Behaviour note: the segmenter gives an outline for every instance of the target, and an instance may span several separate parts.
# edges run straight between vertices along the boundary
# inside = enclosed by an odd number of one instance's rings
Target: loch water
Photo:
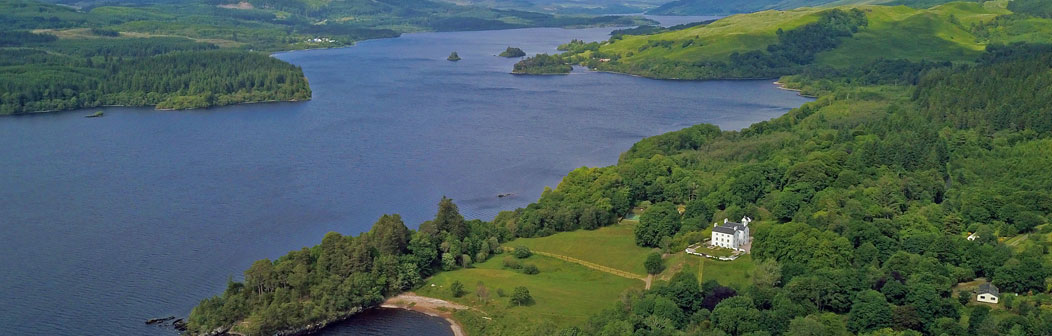
[[[520,76],[508,74],[516,60],[494,56],[510,45],[531,53],[554,52],[557,45],[573,39],[605,40],[612,29],[544,29],[408,34],[399,38],[365,41],[348,48],[280,53],[274,56],[302,67],[312,86],[314,99],[306,102],[241,105],[189,111],[158,111],[147,108],[104,108],[105,118],[83,118],[96,110],[0,117],[0,310],[0,335],[135,335],[174,334],[170,329],[143,325],[147,318],[185,315],[201,299],[222,292],[229,276],[235,279],[256,259],[279,257],[288,251],[316,244],[327,231],[353,235],[366,231],[381,214],[398,212],[412,229],[432,215],[441,196],[453,197],[466,217],[490,220],[497,212],[525,206],[575,167],[614,165],[620,153],[642,138],[707,122],[732,130],[778,116],[809,100],[771,85],[771,80],[727,81],[664,81],[578,69],[562,76]],[[414,312],[378,310],[333,327],[327,335],[448,334],[445,321]],[[454,50],[463,61],[444,60]]]

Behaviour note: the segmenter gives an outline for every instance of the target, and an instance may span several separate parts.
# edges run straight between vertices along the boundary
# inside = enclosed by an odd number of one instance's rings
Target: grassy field
[[[441,273],[429,279],[417,293],[425,296],[439,298],[478,308],[495,323],[508,323],[508,318],[522,326],[522,319],[535,322],[550,321],[559,327],[583,324],[589,316],[602,309],[610,307],[626,289],[643,289],[643,282],[624,278],[597,271],[575,264],[544,256],[535,255],[522,261],[538,266],[540,274],[528,275],[502,267],[502,259],[511,255],[503,254],[470,268]],[[508,297],[498,297],[498,288],[510,296],[516,286],[526,286],[536,302],[532,305],[521,307],[508,307]],[[455,281],[463,283],[467,294],[459,298],[453,298],[448,287]],[[489,290],[489,301],[484,303],[474,294],[479,281]]]
[[[559,233],[551,236],[538,238],[521,238],[504,244],[510,247],[525,246],[532,250],[567,256],[643,276],[647,275],[643,264],[647,256],[653,249],[640,247],[635,244],[634,237],[634,228],[637,221],[626,221],[618,224],[594,230],[582,230]]]
[[[498,255],[471,268],[439,273],[428,280],[416,293],[420,295],[447,300],[475,308],[456,312],[454,316],[469,335],[549,335],[567,327],[584,325],[589,317],[601,310],[611,308],[627,290],[643,290],[644,281],[604,272],[572,262],[536,253],[543,252],[564,256],[634,274],[641,278],[646,275],[642,262],[654,249],[638,247],[634,242],[634,229],[639,221],[625,220],[618,224],[590,231],[586,230],[559,233],[548,237],[519,239],[506,243],[506,247],[527,246],[536,254],[521,262],[536,265],[541,272],[534,275],[528,275],[503,267],[503,259],[513,257],[508,253]],[[751,255],[744,255],[733,261],[717,261],[676,251],[665,258],[666,270],[654,278],[654,286],[669,281],[674,274],[682,271],[695,273],[700,281],[715,280],[721,284],[741,290],[751,283],[750,277],[754,266]],[[509,297],[517,285],[528,288],[535,301],[532,306],[509,306]],[[456,280],[464,285],[466,294],[458,298],[452,296],[449,287]],[[488,300],[484,301],[475,293],[480,281],[488,292]],[[762,231],[770,223],[759,223],[755,228]],[[498,290],[507,295],[498,296]]]
[[[684,253],[676,253],[666,259],[667,270],[659,275],[657,284],[663,281],[667,281],[676,273],[683,271],[694,273],[700,281],[716,280],[722,285],[740,289],[752,283],[751,276],[754,265],[751,255],[746,254],[733,261],[720,261]]]
[[[477,309],[457,312],[455,316],[469,334],[501,335],[544,334],[566,327],[582,325],[594,312],[611,307],[625,291],[631,289],[642,290],[645,282],[603,272],[574,263],[536,253],[522,262],[536,265],[540,270],[540,274],[528,275],[503,267],[503,259],[512,257],[506,252],[471,268],[440,273],[429,279],[425,285],[415,292],[421,295],[457,302]],[[525,246],[536,252],[543,252],[579,259],[586,262],[645,276],[644,260],[654,249],[638,247],[634,242],[634,229],[638,221],[626,220],[618,224],[598,229],[559,233],[551,236],[538,238],[522,238],[506,243],[506,247]],[[754,266],[751,256],[745,255],[733,261],[718,261],[691,255],[678,251],[666,257],[666,270],[655,278],[655,284],[668,281],[675,274],[682,271],[695,273],[701,281],[715,280],[726,286],[741,289],[751,282],[750,277]],[[509,296],[516,286],[527,286],[535,300],[534,306],[510,307],[508,303],[509,298],[497,296],[498,288]],[[468,293],[455,299],[448,288],[455,281],[460,281]],[[480,281],[489,291],[489,302],[482,302],[475,292]],[[758,225],[757,229],[763,229],[764,225]]]

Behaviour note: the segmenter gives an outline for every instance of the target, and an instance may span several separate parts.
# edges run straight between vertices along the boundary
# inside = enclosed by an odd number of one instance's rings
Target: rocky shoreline
[[[301,336],[314,334],[333,324],[344,321],[365,310],[360,307],[346,313],[339,317],[327,319],[319,322],[313,323],[303,327],[278,332],[273,335],[276,336]]]
[[[437,317],[442,317],[450,324],[450,328],[454,336],[467,336],[461,324],[452,318],[452,313],[458,310],[470,309],[472,308],[439,299],[419,296],[411,292],[407,292],[386,300],[378,307],[409,310]],[[366,309],[359,307],[340,316],[314,323],[298,328],[279,331],[273,336],[303,336],[315,334],[332,325],[346,320],[364,311]],[[186,327],[179,329],[176,322],[182,322],[184,319],[172,317],[156,318],[147,320],[146,324],[157,324],[171,327],[184,332]],[[245,336],[231,330],[233,326],[227,326],[218,328],[206,333],[190,334],[194,336]],[[171,324],[167,323],[172,320]]]
[[[279,331],[273,334],[275,336],[302,336],[314,334],[333,324],[341,322],[350,318],[365,310],[364,308],[358,307],[339,316],[310,324],[297,328]],[[227,326],[223,327],[219,327],[207,333],[189,334],[195,336],[245,336],[242,334],[231,330],[234,326]],[[148,319],[146,324],[153,324],[163,322],[172,318]],[[174,323],[183,321],[183,319],[176,319],[171,326],[178,330],[185,331],[185,326],[181,329]]]

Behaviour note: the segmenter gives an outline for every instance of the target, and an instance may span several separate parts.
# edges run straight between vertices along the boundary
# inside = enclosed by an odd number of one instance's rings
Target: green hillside
[[[984,3],[956,2],[925,9],[902,6],[878,6],[838,7],[834,9],[803,8],[785,11],[768,11],[730,16],[712,23],[679,30],[647,35],[626,35],[563,54],[565,59],[599,70],[628,73],[659,78],[696,79],[731,78],[771,78],[800,72],[808,68],[832,67],[837,68],[882,59],[898,59],[961,62],[972,61],[990,44],[1021,42],[1052,42],[1052,20],[1029,15],[1013,15],[1002,1]]]
[[[717,0],[676,0],[647,11],[647,14],[656,15],[723,15],[745,13],[749,13],[766,10],[786,10],[807,7],[826,7],[850,5],[903,5],[918,8],[927,8],[937,5],[950,2],[955,0],[739,0],[735,1]]]

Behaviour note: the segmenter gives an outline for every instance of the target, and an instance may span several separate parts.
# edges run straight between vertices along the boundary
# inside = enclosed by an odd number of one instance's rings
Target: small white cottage
[[[1000,293],[997,287],[989,283],[985,283],[980,285],[977,293],[977,301],[982,302],[996,304],[999,302]]]

